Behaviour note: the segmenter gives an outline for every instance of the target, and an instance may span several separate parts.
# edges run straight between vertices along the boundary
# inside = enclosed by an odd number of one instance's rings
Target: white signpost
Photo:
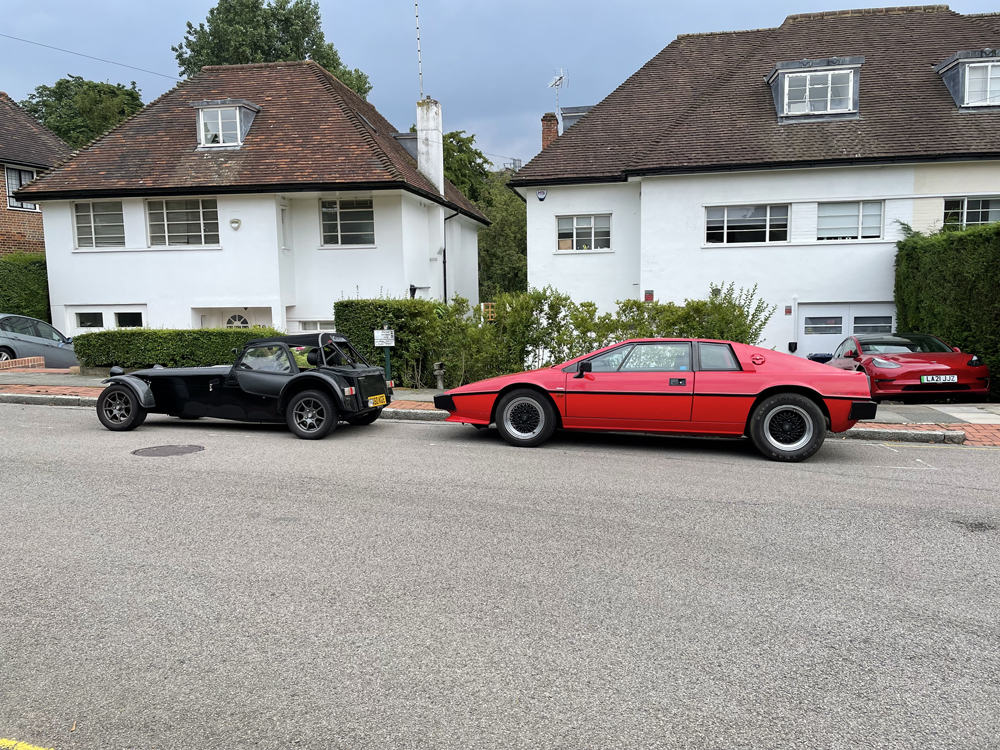
[[[374,347],[395,347],[395,331],[390,329],[376,329],[374,332]]]

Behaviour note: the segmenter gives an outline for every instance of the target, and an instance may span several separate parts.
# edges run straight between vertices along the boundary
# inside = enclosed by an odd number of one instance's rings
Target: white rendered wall
[[[528,259],[528,287],[541,288],[549,286],[568,294],[577,302],[594,301],[602,312],[615,310],[617,301],[641,296],[640,251],[640,183],[614,183],[603,185],[569,186],[548,189],[544,200],[539,200],[535,187],[527,191]],[[611,251],[557,251],[557,217],[562,216],[608,214],[612,216]]]
[[[679,302],[707,297],[710,283],[733,282],[739,287],[758,285],[758,296],[778,309],[765,331],[763,345],[786,352],[788,343],[796,340],[797,304],[825,302],[893,302],[895,242],[903,236],[897,221],[912,224],[913,167],[903,166],[879,167],[799,170],[644,178],[642,196],[642,288],[654,290],[657,300]],[[709,246],[705,241],[705,211],[708,206],[790,204],[790,242]],[[884,200],[882,240],[816,241],[817,202]],[[790,304],[792,315],[783,314]]]
[[[148,247],[144,199],[132,198],[123,200],[126,248],[92,250],[75,248],[73,205],[70,201],[46,201],[43,212],[53,324],[71,336],[76,328],[65,307],[77,310],[91,306],[145,306],[148,327],[192,328],[192,308],[243,307],[270,307],[275,325],[284,326],[279,279],[274,195],[218,196],[220,245],[206,248]],[[241,219],[239,231],[231,229],[230,218]]]

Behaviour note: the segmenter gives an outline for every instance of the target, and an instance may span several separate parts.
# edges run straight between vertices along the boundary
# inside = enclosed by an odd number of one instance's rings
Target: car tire
[[[826,420],[819,406],[807,397],[792,393],[781,393],[767,398],[756,407],[750,419],[749,435],[757,450],[771,460],[786,462],[800,462],[815,454],[823,444],[826,434]]]
[[[139,402],[138,397],[129,387],[122,385],[111,385],[102,392],[97,402],[97,413],[100,421],[108,429],[114,431],[129,431],[141,426],[149,413]]]
[[[0,361],[8,361],[16,358],[16,355],[14,351],[6,347],[0,347]]]
[[[501,436],[511,445],[521,447],[533,447],[539,445],[551,436],[556,426],[556,412],[548,398],[531,389],[519,389],[506,394],[499,402],[496,412],[496,425]]]
[[[353,417],[346,419],[347,423],[356,426],[364,426],[372,424],[380,417],[383,410],[379,409],[372,412],[370,412],[358,417]]]
[[[286,421],[291,432],[301,439],[319,440],[323,438],[336,429],[339,413],[332,399],[327,393],[317,390],[307,390],[293,396],[286,408]]]

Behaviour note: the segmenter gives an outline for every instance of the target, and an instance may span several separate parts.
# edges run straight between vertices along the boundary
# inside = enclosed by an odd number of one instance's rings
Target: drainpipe
[[[461,213],[457,211],[450,216],[445,217],[444,222],[445,226],[443,236],[442,264],[443,278],[443,300],[446,305],[448,303],[447,284],[447,229],[446,222],[454,218]]]

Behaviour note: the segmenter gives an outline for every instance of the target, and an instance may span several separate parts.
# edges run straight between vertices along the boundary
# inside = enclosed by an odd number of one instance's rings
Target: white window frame
[[[30,182],[37,178],[37,170],[10,164],[4,164],[4,175],[7,197],[7,201],[6,208],[10,210],[27,211],[39,213],[41,210],[37,203],[17,201],[13,194],[14,190],[24,186],[26,183],[20,181],[20,174],[18,177],[19,183],[18,188],[12,189],[9,174],[11,170],[19,172],[26,172],[31,173],[32,177],[28,182]]]
[[[962,202],[961,213],[961,226],[963,229],[969,226],[984,226],[997,222],[975,222],[971,224],[968,223],[968,200],[977,200],[1000,201],[1000,196],[994,195],[988,195],[986,196],[977,196],[945,197],[944,202],[960,200]],[[948,211],[945,207],[942,220],[942,224],[947,223],[943,220],[947,217]]]
[[[885,237],[885,201],[881,200],[874,201],[869,200],[861,201],[824,201],[817,204],[817,221],[815,241],[819,243],[846,242],[868,242],[883,241]],[[857,219],[857,238],[819,238],[819,207],[823,205],[840,205],[842,204],[854,204],[858,206]],[[880,221],[878,237],[863,237],[863,220],[865,204],[880,204]]]
[[[793,73],[789,72],[784,75],[783,86],[784,90],[783,105],[783,116],[794,117],[822,116],[832,114],[853,113],[857,111],[857,104],[854,93],[856,72],[854,68],[827,68]],[[804,77],[806,78],[806,103],[809,101],[808,94],[810,83],[810,78],[815,75],[824,75],[828,76],[827,87],[827,109],[821,111],[789,112],[789,103],[788,92],[790,79]],[[830,104],[832,96],[832,85],[830,76],[835,73],[849,73],[848,92],[848,107],[844,109],[831,109]]]
[[[1000,100],[994,102],[990,102],[990,82],[994,75],[994,68],[996,71],[996,76],[998,83],[998,88],[1000,88],[1000,61],[987,61],[978,63],[970,63],[966,65],[965,74],[965,88],[963,100],[965,107],[977,107],[1000,106]],[[969,102],[969,85],[971,77],[970,73],[972,68],[982,67],[987,69],[987,77],[986,100],[978,102]]]
[[[126,240],[124,216],[124,208],[123,201],[87,201],[75,202],[73,205],[73,222],[75,249],[94,250],[100,250],[126,247]],[[122,231],[120,236],[121,240],[120,244],[106,245],[97,245],[96,226],[93,207],[94,203],[117,203],[121,208],[121,214],[122,218],[121,227]],[[76,208],[80,206],[87,206],[90,219],[90,224],[92,232],[91,245],[80,245],[79,228],[77,220],[78,212]]]
[[[377,247],[377,236],[375,230],[375,207],[373,198],[369,196],[342,196],[321,198],[319,202],[320,249],[373,249]],[[353,244],[342,242],[344,232],[342,230],[343,223],[341,219],[341,201],[371,201],[372,223],[372,236],[373,242]],[[324,211],[331,210],[324,207],[323,203],[336,203],[337,225],[337,234],[338,244],[327,244],[325,239],[326,233],[324,226]]]
[[[217,197],[209,196],[183,196],[185,197],[153,198],[145,200],[145,215],[147,239],[147,246],[152,250],[169,249],[183,249],[216,248],[221,247],[221,224],[215,233],[219,238],[218,242],[210,243],[205,243],[205,208],[203,204],[205,200],[216,200],[216,206],[215,210],[217,218],[219,210]],[[199,204],[199,210],[202,244],[198,245],[190,244],[170,244],[169,223],[166,219],[166,203],[170,200],[197,200]],[[163,203],[164,223],[164,232],[165,244],[153,244],[151,227],[150,206],[154,202]],[[186,237],[190,233],[184,233]],[[215,222],[218,224],[218,217]]]
[[[703,243],[705,247],[758,245],[771,244],[788,244],[791,240],[791,203],[775,203],[773,204],[740,204],[720,206],[719,205],[705,206]],[[762,241],[744,242],[727,242],[729,209],[755,208],[763,205],[767,209],[765,229],[766,240]],[[723,242],[708,242],[708,212],[713,209],[720,209],[724,210],[723,221]],[[771,228],[771,209],[777,207],[785,207],[787,211],[785,218],[785,226],[786,240],[770,240]]]
[[[199,143],[202,148],[213,148],[238,147],[242,145],[242,108],[238,106],[229,106],[227,107],[207,107],[199,109],[198,126]],[[227,110],[236,111],[236,142],[224,142],[222,127],[221,113]],[[206,113],[213,113],[219,126],[220,143],[206,143],[205,121]]]
[[[614,239],[613,212],[597,212],[592,213],[561,214],[555,216],[555,247],[554,254],[591,253],[614,253]],[[607,217],[609,221],[608,234],[609,247],[603,248],[577,249],[577,220],[581,218],[589,218],[591,222],[590,226],[592,242],[595,228],[594,220],[599,217]],[[559,249],[559,219],[573,219],[573,235],[571,250]]]
[[[323,319],[321,320],[298,320],[299,332],[335,332],[336,330],[333,319]]]

